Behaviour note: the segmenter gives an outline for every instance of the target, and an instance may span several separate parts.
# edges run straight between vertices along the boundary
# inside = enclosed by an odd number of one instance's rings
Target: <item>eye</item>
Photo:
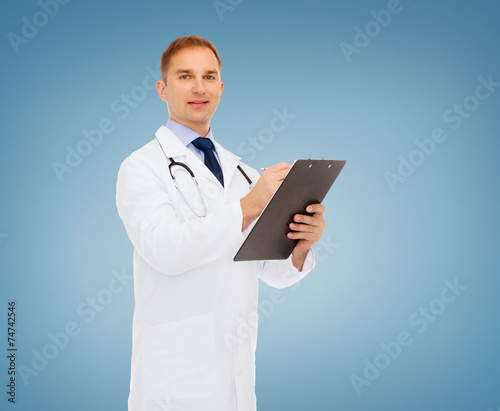
[[[215,77],[211,75],[207,75],[206,78],[209,80],[214,80],[215,78]]]
[[[187,79],[188,77],[188,75],[182,75],[181,74],[180,79]]]

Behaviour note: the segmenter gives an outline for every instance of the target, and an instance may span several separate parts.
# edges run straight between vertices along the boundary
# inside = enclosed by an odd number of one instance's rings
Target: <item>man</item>
[[[256,409],[255,388],[255,357],[257,326],[258,277],[277,289],[288,286],[304,277],[314,266],[312,247],[324,233],[324,208],[321,204],[310,205],[311,216],[296,215],[288,237],[298,240],[290,258],[282,261],[233,262],[233,258],[257,218],[286,175],[290,164],[279,163],[263,171],[261,176],[216,142],[210,128],[210,120],[220,100],[224,86],[221,80],[221,62],[217,51],[212,43],[197,35],[175,39],[164,52],[161,59],[162,80],[157,82],[158,96],[168,104],[169,121],[157,131],[156,138],[127,158],[120,168],[117,185],[117,208],[134,248],[134,281],[135,301],[131,380],[129,402],[129,411],[244,411]],[[247,179],[256,184],[253,188]]]

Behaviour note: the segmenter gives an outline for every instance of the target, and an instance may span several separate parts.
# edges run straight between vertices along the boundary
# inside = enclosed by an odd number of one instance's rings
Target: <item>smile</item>
[[[190,105],[195,106],[202,106],[208,104],[208,101],[191,101],[187,103]]]

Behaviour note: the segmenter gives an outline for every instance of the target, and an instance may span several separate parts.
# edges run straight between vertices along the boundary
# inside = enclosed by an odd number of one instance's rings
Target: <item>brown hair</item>
[[[180,37],[171,42],[169,46],[166,48],[161,57],[160,63],[160,67],[163,81],[167,82],[166,81],[166,76],[168,68],[169,62],[173,55],[182,49],[187,48],[206,47],[210,49],[214,54],[217,60],[220,70],[221,68],[221,61],[217,50],[213,44],[208,40],[199,36],[195,35]]]

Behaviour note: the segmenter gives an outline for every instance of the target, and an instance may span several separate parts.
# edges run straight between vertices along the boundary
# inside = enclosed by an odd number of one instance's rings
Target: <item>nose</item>
[[[203,94],[206,92],[202,78],[198,78],[194,80],[193,85],[192,92],[195,94]]]

